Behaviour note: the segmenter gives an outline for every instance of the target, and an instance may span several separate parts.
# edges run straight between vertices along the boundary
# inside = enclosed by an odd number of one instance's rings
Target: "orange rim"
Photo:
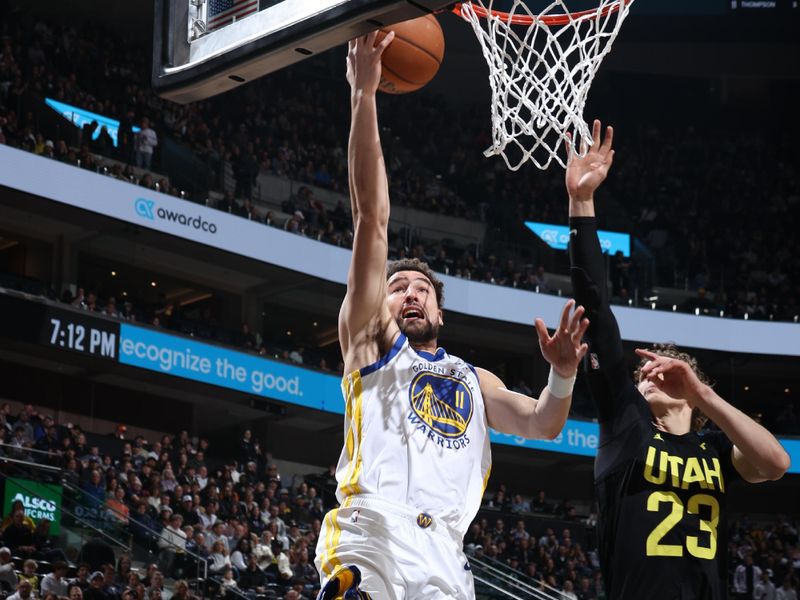
[[[598,12],[597,10],[587,10],[571,13],[567,13],[555,15],[535,16],[513,14],[505,12],[485,9],[484,7],[473,4],[472,9],[475,14],[482,18],[487,18],[491,15],[495,16],[508,23],[515,25],[532,25],[535,21],[539,21],[543,24],[550,26],[556,26],[565,25],[575,20],[586,17],[591,16],[595,18],[602,17],[619,10],[622,3],[628,4],[633,0],[618,0],[618,1],[608,5]],[[453,12],[464,18],[463,9],[463,3],[459,2],[453,9]]]

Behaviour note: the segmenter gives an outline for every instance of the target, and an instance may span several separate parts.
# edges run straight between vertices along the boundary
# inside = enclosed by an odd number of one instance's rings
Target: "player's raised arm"
[[[393,34],[388,35],[376,46],[376,34],[372,33],[350,42],[347,59],[347,78],[351,88],[351,126],[348,154],[349,179],[354,230],[353,252],[348,277],[347,292],[339,314],[339,336],[346,368],[358,368],[377,359],[383,349],[381,337],[389,326],[391,320],[386,304],[386,268],[388,249],[389,193],[377,119],[376,94],[381,74],[381,55],[393,38]]]
[[[605,131],[605,135],[601,140],[601,123],[596,119],[593,124],[593,144],[584,157],[580,157],[569,148],[569,158],[566,174],[566,185],[569,196],[570,259],[572,284],[576,302],[585,307],[587,318],[592,322],[587,331],[591,369],[609,372],[613,369],[615,376],[627,378],[623,368],[623,348],[617,322],[610,308],[605,265],[597,234],[594,197],[595,191],[605,179],[612,164],[614,156],[613,144],[613,128],[609,126]],[[592,384],[592,392],[602,419],[612,416],[613,408],[611,404],[617,397],[608,391],[615,386],[605,386],[603,390]]]
[[[501,432],[531,439],[553,439],[561,432],[570,410],[573,387],[578,367],[587,350],[587,345],[581,342],[589,323],[587,319],[583,319],[584,310],[581,306],[570,312],[575,305],[575,300],[569,300],[564,308],[557,328],[550,337],[542,319],[536,319],[535,323],[542,355],[552,367],[547,385],[538,400],[525,395],[508,390],[497,376],[484,369],[478,369],[481,391],[484,397],[488,422],[491,427]]]

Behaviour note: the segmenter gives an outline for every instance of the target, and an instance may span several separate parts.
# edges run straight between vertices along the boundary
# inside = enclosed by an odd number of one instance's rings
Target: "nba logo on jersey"
[[[589,358],[590,356],[590,365],[593,370],[599,370],[600,368],[599,360],[598,359],[597,354],[593,353],[590,353]]]
[[[473,406],[472,395],[471,391],[464,381],[447,375],[428,372],[420,372],[413,380],[410,387],[410,402],[412,410],[419,419],[427,425],[430,430],[445,438],[456,438],[464,435],[471,419]]]

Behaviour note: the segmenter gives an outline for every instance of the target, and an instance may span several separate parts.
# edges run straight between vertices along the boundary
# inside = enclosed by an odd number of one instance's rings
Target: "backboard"
[[[152,84],[157,93],[163,97],[179,103],[186,103],[217,95],[257,78],[346,42],[350,39],[386,25],[417,17],[452,4],[453,0],[155,0],[154,56]]]

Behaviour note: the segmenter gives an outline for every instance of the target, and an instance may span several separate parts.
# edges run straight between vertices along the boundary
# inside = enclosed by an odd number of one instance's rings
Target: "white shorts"
[[[338,567],[357,566],[362,573],[361,591],[368,592],[374,600],[424,600],[443,599],[474,600],[475,596],[473,579],[467,559],[463,552],[463,541],[461,535],[434,519],[430,521],[412,508],[388,502],[375,496],[359,495],[346,498],[341,507],[330,511],[326,516],[320,532],[315,562],[323,585]]]

